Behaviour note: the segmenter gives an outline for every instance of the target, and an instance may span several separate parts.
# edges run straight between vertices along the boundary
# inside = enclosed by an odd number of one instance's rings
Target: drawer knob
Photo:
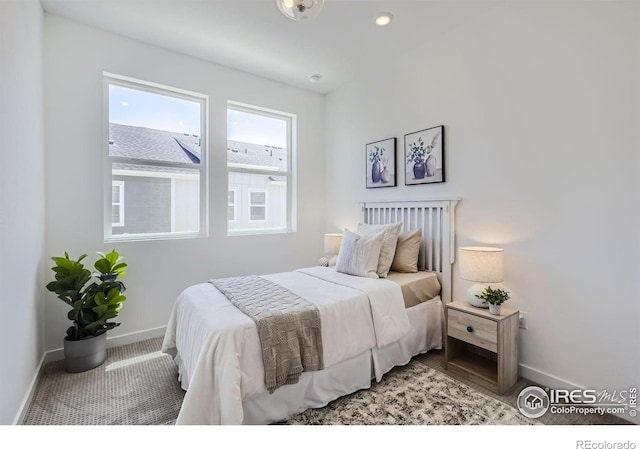
[[[467,326],[466,330],[470,333],[474,332],[473,331],[473,328],[471,326]]]

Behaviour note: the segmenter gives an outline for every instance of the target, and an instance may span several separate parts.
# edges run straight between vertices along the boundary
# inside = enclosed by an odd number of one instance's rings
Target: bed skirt
[[[441,349],[443,341],[442,332],[444,308],[439,296],[406,310],[411,324],[411,331],[400,340],[381,348],[374,348],[320,371],[303,373],[298,383],[281,387],[272,394],[265,392],[257,396],[243,400],[244,419],[243,424],[262,425],[282,421],[309,408],[319,408],[340,397],[371,386],[372,381],[380,381],[383,375],[395,366],[405,365],[416,355],[424,353],[432,349]]]

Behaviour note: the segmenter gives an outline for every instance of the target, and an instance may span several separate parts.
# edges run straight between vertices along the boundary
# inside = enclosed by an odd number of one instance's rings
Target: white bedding
[[[242,424],[244,415],[242,401],[265,393],[264,376],[259,339],[254,321],[234,307],[210,282],[189,287],[177,299],[168,324],[162,351],[175,356],[179,366],[182,386],[187,392],[176,424]],[[339,273],[332,268],[314,267],[264,277],[285,287],[316,305],[321,316],[325,369],[354,357],[372,348],[381,348],[400,339],[409,332],[410,326],[399,285],[388,280],[362,278]]]
[[[373,348],[324,370],[306,372],[302,373],[299,383],[286,386],[277,390],[271,395],[265,392],[258,396],[243,401],[244,420],[243,424],[254,424],[262,425],[285,420],[309,408],[323,407],[333,400],[360,390],[370,388],[373,376],[379,382],[383,375],[396,366],[406,365],[415,355],[424,353],[432,349],[441,349],[443,340],[442,329],[444,306],[439,296],[419,304],[406,310],[411,326],[410,332],[399,340],[382,348]]]

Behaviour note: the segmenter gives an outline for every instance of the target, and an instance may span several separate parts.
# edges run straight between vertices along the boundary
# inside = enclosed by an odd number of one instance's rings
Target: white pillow
[[[351,275],[363,277],[379,278],[376,272],[381,248],[383,242],[384,232],[380,232],[369,236],[364,236],[357,234],[345,229],[343,235],[336,265],[336,271]]]
[[[369,236],[380,232],[384,232],[383,243],[381,249],[376,271],[379,277],[386,278],[392,264],[395,254],[398,237],[402,226],[401,222],[397,223],[387,224],[359,224],[357,233],[364,236]]]

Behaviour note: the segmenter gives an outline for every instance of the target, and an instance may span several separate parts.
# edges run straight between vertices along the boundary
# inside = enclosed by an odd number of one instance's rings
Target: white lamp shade
[[[330,255],[337,255],[340,249],[342,238],[342,234],[324,234],[324,250],[325,254]]]
[[[475,282],[488,283],[502,282],[504,277],[503,268],[503,249],[491,247],[459,247],[460,276],[464,279]]]

